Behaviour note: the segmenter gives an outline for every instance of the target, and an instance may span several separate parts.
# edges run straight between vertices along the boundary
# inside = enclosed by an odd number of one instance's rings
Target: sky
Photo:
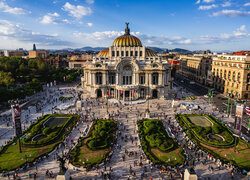
[[[147,46],[171,49],[176,48],[182,48],[190,50],[205,50],[209,49],[213,51],[229,51],[250,50],[250,0],[0,0],[0,49],[12,49],[23,48],[28,50],[32,48],[34,42],[38,49],[50,49],[79,48],[87,46],[96,47],[106,47],[111,46],[116,37],[124,34],[125,22],[129,22],[130,32],[141,40],[143,45]]]

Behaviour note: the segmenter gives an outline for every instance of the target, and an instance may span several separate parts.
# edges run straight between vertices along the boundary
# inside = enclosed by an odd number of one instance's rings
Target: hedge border
[[[141,130],[139,122],[140,123],[142,123],[142,128],[144,128],[144,126],[143,122],[149,120],[153,120],[158,121],[160,120],[150,119],[144,119],[139,121],[138,120],[138,125],[139,135],[141,143],[142,148],[148,159],[150,159],[153,163],[161,165],[170,166],[171,166],[170,164],[164,161],[161,161],[155,154],[151,152],[150,148],[151,148],[148,141],[147,141],[145,137],[146,137],[143,130]],[[180,156],[183,156],[183,162],[185,161],[184,150],[182,149],[174,139],[170,138],[165,129],[164,134],[170,139],[171,139],[174,144],[173,148],[168,150],[167,152],[170,152],[178,148],[181,148],[180,152],[179,153]],[[182,165],[182,163],[180,162],[172,166]],[[160,121],[162,126],[164,127],[162,123],[162,121]],[[161,149],[156,148],[160,151],[163,152],[163,151],[159,150]],[[166,153],[165,151],[164,153]]]
[[[213,151],[199,144],[204,142],[199,142],[195,136],[193,136],[195,135],[186,129],[188,128],[183,128],[183,121],[180,121],[180,115],[184,115],[182,114],[176,114],[175,117],[177,121],[183,129],[193,143],[197,146],[203,151],[213,155],[214,158],[219,159],[220,159],[221,162],[225,164],[230,163],[235,166],[241,169],[244,169],[248,171],[250,170],[250,167],[245,166],[241,166],[237,164],[234,160],[229,160],[220,155]],[[243,139],[237,138],[237,143],[238,145],[239,141],[243,141],[245,143]],[[222,147],[225,148],[232,148],[230,147]],[[211,117],[215,119],[212,115]],[[217,122],[221,124],[223,123],[219,122]],[[228,128],[224,126],[226,125],[222,125],[226,128]],[[230,131],[229,129],[226,130]],[[249,148],[249,143],[248,146]],[[210,146],[209,144],[208,146]]]

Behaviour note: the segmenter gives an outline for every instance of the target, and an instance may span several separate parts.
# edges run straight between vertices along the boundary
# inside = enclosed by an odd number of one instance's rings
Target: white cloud
[[[45,24],[57,24],[59,22],[58,18],[60,15],[59,14],[55,12],[56,13],[48,13],[48,14],[43,16],[42,21],[41,19],[40,23]]]
[[[249,3],[245,3],[244,6],[250,6],[250,1]]]
[[[232,10],[221,10],[223,11],[216,12],[211,15],[214,16],[226,16],[230,17],[245,16],[250,16],[250,11],[233,10]]]
[[[86,0],[86,3],[91,4],[95,3],[94,2],[94,0]]]
[[[91,27],[93,26],[93,23],[87,23],[88,26]]]
[[[80,19],[81,18],[84,16],[92,14],[92,12],[91,8],[82,6],[81,5],[75,6],[71,4],[68,2],[66,3],[65,4],[62,9],[67,12],[70,12],[68,13],[72,16]]]
[[[178,45],[183,44],[181,45],[191,44],[192,42],[191,40],[183,37],[177,36],[170,37],[164,36],[155,36],[143,34],[139,32],[131,32],[132,35],[136,36],[143,42],[144,42],[146,46],[147,44],[159,46],[170,45]],[[123,35],[124,33],[123,31],[119,32],[120,31],[104,31],[104,32],[84,33],[76,32],[72,35],[78,39],[80,39],[84,42],[90,42],[96,44],[101,44],[104,42],[108,43],[112,43],[117,37]]]
[[[17,14],[15,15],[22,14],[26,14],[29,12],[24,10],[25,9],[14,7],[15,8],[11,7],[4,2],[2,2],[4,1],[0,2],[0,11],[12,14]]]
[[[236,30],[238,31],[245,31],[246,32],[247,31],[246,26],[247,25],[241,25],[243,26],[239,26],[241,27]]]
[[[224,7],[228,7],[232,5],[231,4],[228,0],[227,2],[225,2],[220,6]]]
[[[234,31],[230,34],[226,33],[221,34],[218,36],[213,36],[205,35],[200,37],[200,40],[204,42],[202,43],[208,43],[206,44],[212,43],[216,43],[224,41],[226,41],[226,42],[235,40],[240,39],[246,38],[250,37],[250,34],[248,33],[247,32],[246,26],[244,25],[242,25],[242,26],[236,29],[236,31]]]
[[[45,24],[56,24],[56,22],[54,22],[54,18],[48,15],[44,15],[46,16],[43,16],[42,21],[41,19],[40,23]]]
[[[203,0],[204,3],[211,3],[215,2],[215,0]]]
[[[199,8],[197,9],[202,10],[209,10],[213,8],[217,8],[219,6],[214,4],[213,4],[211,5],[205,5],[199,6]]]
[[[202,2],[199,0],[197,0],[195,4],[200,4]]]
[[[0,38],[5,38],[9,40],[18,44],[21,44],[25,46],[28,43],[34,43],[39,44],[43,46],[49,46],[47,47],[56,46],[68,46],[72,45],[72,43],[58,39],[58,34],[42,34],[39,32],[34,32],[28,29],[25,29],[19,25],[9,21],[5,20],[0,20]],[[3,42],[1,45],[0,43],[0,48],[4,48],[5,49],[7,48]]]

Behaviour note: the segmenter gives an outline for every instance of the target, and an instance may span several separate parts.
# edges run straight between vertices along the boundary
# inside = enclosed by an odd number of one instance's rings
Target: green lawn
[[[212,124],[206,117],[202,116],[188,116],[188,117],[191,121],[193,123],[198,126],[205,127],[212,126]]]
[[[138,122],[139,133],[142,146],[143,149],[148,158],[153,162],[157,164],[169,165],[171,166],[180,165],[184,162],[185,158],[183,154],[183,149],[179,146],[175,140],[169,137],[168,136],[166,131],[161,121],[148,119],[146,120],[142,120]]]
[[[192,117],[197,117],[198,120],[201,115],[185,114],[179,114],[175,116],[177,120],[192,141],[203,150],[211,154],[216,158],[221,160],[225,163],[231,163],[243,169],[250,170],[250,144],[238,138],[237,144],[236,148],[238,152],[234,152],[234,145],[235,141],[231,131],[217,120],[213,117],[208,115],[202,115],[212,120],[213,126],[207,126],[204,128],[200,123],[200,126],[196,123],[193,122]],[[207,136],[208,134],[219,135],[226,139],[223,140],[218,139],[209,139]],[[188,120],[190,118],[191,122]]]
[[[106,157],[111,150],[111,148],[115,142],[115,137],[117,128],[117,124],[116,121],[112,120],[98,120],[93,123],[93,124],[87,136],[81,139],[79,143],[73,150],[71,153],[71,163],[76,166],[78,167],[82,166],[87,168],[92,167],[97,164],[100,164]]]
[[[32,162],[37,158],[46,154],[50,152],[60,143],[64,140],[64,137],[68,135],[71,131],[73,127],[76,123],[79,117],[78,115],[68,115],[66,119],[70,119],[65,124],[64,122],[64,126],[59,126],[55,128],[61,128],[60,133],[61,134],[56,134],[56,136],[51,136],[51,139],[49,139],[44,143],[40,143],[39,145],[35,144],[41,140],[35,141],[29,141],[25,142],[25,138],[28,136],[24,136],[21,141],[26,143],[21,143],[21,145],[22,153],[19,152],[19,143],[16,139],[11,142],[4,147],[4,148],[0,150],[0,171],[5,170],[9,171],[17,169],[17,168],[23,166],[26,162]],[[40,134],[41,129],[37,130],[37,126],[42,123],[47,119],[54,116],[46,115],[40,118],[25,131],[24,130],[23,134],[31,134],[33,131],[33,135]],[[61,115],[62,116],[67,116],[65,115]],[[56,115],[56,116],[60,116],[60,115]]]
[[[22,149],[22,153],[19,153],[19,144],[17,143],[14,144],[9,146],[5,152],[1,154],[0,155],[0,171],[3,170],[3,169],[8,171],[13,170],[21,166],[26,163],[26,156],[27,158],[27,162],[33,162],[34,160],[34,159],[43,154],[45,154],[51,151],[56,143],[50,145],[37,148],[30,148],[23,146]]]

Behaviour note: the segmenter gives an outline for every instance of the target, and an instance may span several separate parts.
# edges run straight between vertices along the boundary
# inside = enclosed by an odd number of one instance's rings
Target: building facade
[[[93,57],[93,61],[84,63],[84,75],[81,79],[82,83],[82,87],[87,89],[91,93],[91,97],[103,97],[107,95],[112,98],[123,101],[149,98],[164,98],[168,97],[170,91],[171,75],[171,67],[168,61],[164,61],[153,51],[144,47],[138,38],[130,34],[130,30],[127,22],[127,26],[125,30],[125,34],[115,39],[112,46],[99,52],[97,56]]]
[[[85,62],[90,61],[92,61],[93,57],[93,55],[85,54],[83,55],[72,55],[69,60],[69,68],[72,69],[79,69],[83,68],[83,67],[85,63]]]
[[[225,95],[229,95],[232,97],[239,99],[250,99],[250,56],[246,55],[218,55],[214,57],[213,58],[212,68],[213,76],[213,82],[215,89],[222,91]]]
[[[39,57],[45,59],[46,57],[47,59],[49,55],[49,51],[45,50],[32,50],[34,51],[29,51],[29,58],[35,58]]]
[[[211,86],[212,84],[212,61],[212,57],[211,55],[197,54],[193,54],[191,55],[180,55],[179,58],[179,65],[178,74],[179,74],[189,79],[197,82],[204,85]]]

